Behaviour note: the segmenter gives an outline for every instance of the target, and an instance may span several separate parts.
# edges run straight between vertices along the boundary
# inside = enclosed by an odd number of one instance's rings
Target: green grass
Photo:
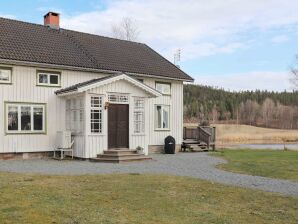
[[[221,157],[227,160],[229,163],[219,165],[219,167],[225,170],[236,172],[243,173],[260,176],[298,181],[298,151],[287,151],[265,150],[224,150],[210,154]]]
[[[276,194],[216,184],[191,178],[177,177],[161,175],[136,175],[131,174],[68,176],[55,176],[27,175],[4,173],[0,173],[0,217],[1,223],[44,223],[108,223],[127,223],[131,224],[138,223],[178,224],[209,223],[228,224],[237,223],[288,223],[298,223],[298,197],[283,196]]]

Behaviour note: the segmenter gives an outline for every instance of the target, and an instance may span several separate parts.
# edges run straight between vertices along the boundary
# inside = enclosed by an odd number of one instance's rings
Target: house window
[[[169,123],[170,111],[170,106],[166,105],[156,105],[155,108],[155,129],[158,130],[169,130],[170,127]]]
[[[60,83],[61,73],[54,72],[38,71],[37,74],[37,84],[43,86],[48,86],[59,87],[60,85]]]
[[[11,79],[12,73],[12,69],[10,68],[1,68],[0,66],[0,84],[9,84],[13,81]]]
[[[8,134],[12,133],[44,133],[45,131],[45,105],[43,104],[29,104],[11,103],[7,103],[6,106],[6,125],[7,123],[6,131]]]
[[[91,104],[90,117],[91,133],[95,134],[99,134],[102,133],[103,127],[103,97],[101,96],[91,96]]]
[[[82,133],[84,128],[84,104],[83,97],[75,97],[77,98],[67,99],[66,102],[66,115],[65,113],[66,121],[66,130],[68,130],[72,132],[73,133]]]
[[[123,104],[128,103],[128,95],[122,94],[109,94],[108,97],[108,101],[112,103],[118,103],[122,104],[121,103]]]
[[[134,133],[144,133],[145,131],[145,118],[144,113],[145,107],[144,103],[145,105],[144,99],[140,98],[135,98],[134,101],[134,117],[133,115],[134,121]]]
[[[171,85],[170,83],[166,83],[156,82],[156,90],[163,94],[168,95],[172,94],[171,93]]]

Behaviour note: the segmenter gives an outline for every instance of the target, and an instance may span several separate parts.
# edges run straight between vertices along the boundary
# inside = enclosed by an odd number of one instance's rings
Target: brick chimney
[[[60,28],[59,21],[59,13],[52,12],[48,12],[44,17],[44,25],[54,29],[58,29]]]

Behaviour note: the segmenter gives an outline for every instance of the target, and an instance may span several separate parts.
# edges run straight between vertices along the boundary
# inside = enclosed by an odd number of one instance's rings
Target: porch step
[[[99,154],[98,153],[97,158],[108,158],[123,157],[137,157],[141,155],[145,156],[143,155],[145,154],[131,153],[123,153],[119,154],[115,153],[106,153],[104,154]]]
[[[121,150],[110,150],[104,151],[104,155],[118,155],[133,154],[137,154],[137,151],[135,150],[123,149],[119,149]]]
[[[122,149],[118,149],[116,150],[112,150],[104,151],[104,153],[102,154],[97,155],[97,157],[95,158],[91,158],[90,161],[95,162],[100,162],[119,163],[123,162],[140,161],[149,160],[153,158],[146,156],[143,154],[138,154],[136,150]]]
[[[132,162],[136,161],[140,161],[151,160],[152,158],[147,156],[137,155],[139,156],[121,157],[100,157],[88,159],[93,162],[98,162],[115,163]]]

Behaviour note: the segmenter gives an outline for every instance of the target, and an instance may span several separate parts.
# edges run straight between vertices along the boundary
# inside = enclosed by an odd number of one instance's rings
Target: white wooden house
[[[0,18],[0,126],[0,155],[27,155],[31,153],[50,152],[55,148],[56,136],[58,131],[70,130],[74,138],[74,156],[82,158],[92,158],[108,149],[122,148],[135,149],[139,146],[144,148],[146,155],[150,150],[161,149],[166,136],[173,135],[179,147],[182,141],[183,121],[183,82],[193,81],[193,79],[150,48],[144,44],[110,38],[63,29],[59,27],[59,14],[50,12],[44,18],[46,24],[40,25]]]

